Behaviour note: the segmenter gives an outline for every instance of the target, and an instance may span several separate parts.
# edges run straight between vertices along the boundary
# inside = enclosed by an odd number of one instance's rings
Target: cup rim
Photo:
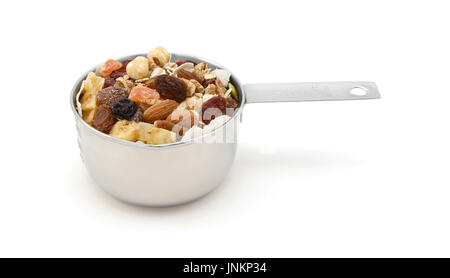
[[[220,129],[223,129],[233,121],[236,121],[237,117],[242,113],[245,102],[245,93],[241,83],[231,71],[216,62],[197,56],[180,53],[171,53],[171,61],[174,56],[180,59],[176,60],[191,60],[195,62],[206,62],[214,68],[224,69],[231,72],[231,76],[230,80],[234,80],[232,84],[240,91],[240,105],[238,109],[230,119],[220,127],[215,129],[215,130],[197,137],[195,137],[185,141],[180,141],[168,144],[155,145],[145,144],[123,140],[98,131],[83,120],[79,114],[76,107],[76,101],[75,99],[82,83],[90,72],[95,72],[96,67],[92,68],[79,77],[72,88],[70,96],[70,103],[71,109],[75,116],[77,121],[84,125],[94,134],[114,143],[118,143],[123,145],[148,149],[164,149],[189,145],[199,141],[203,143],[205,138],[211,137],[214,133]],[[129,59],[133,59],[138,56],[142,56],[146,57],[146,54],[138,54],[134,55],[128,55],[115,59],[119,61]]]

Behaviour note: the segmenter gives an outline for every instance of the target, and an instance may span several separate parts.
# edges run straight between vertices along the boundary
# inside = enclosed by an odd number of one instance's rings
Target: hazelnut
[[[163,47],[156,47],[149,51],[148,55],[147,56],[149,63],[150,67],[153,68],[157,66],[162,67],[170,61],[171,56],[169,52]]]
[[[149,77],[149,63],[147,58],[140,56],[138,56],[127,64],[126,71],[128,76],[136,80],[145,78]]]

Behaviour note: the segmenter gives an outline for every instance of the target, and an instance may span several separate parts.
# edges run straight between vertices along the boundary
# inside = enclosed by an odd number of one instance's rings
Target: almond
[[[160,120],[164,119],[169,115],[177,108],[178,104],[176,101],[172,100],[165,100],[151,106],[147,109],[145,110],[144,115],[144,121],[148,122],[153,124],[156,120]]]

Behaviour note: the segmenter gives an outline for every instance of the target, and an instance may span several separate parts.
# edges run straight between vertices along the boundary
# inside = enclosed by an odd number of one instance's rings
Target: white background
[[[448,84],[450,69],[449,8],[444,1],[279,1],[109,1],[104,3],[91,1],[3,1],[0,8],[1,41],[0,46],[1,112],[0,256],[164,256],[349,257],[450,256],[450,149],[449,145],[450,93]],[[79,156],[74,118],[69,106],[69,96],[72,85],[85,70],[110,58],[147,51],[160,44],[171,51],[189,53],[209,58],[225,65],[244,82],[325,81],[364,80],[377,82],[383,99],[372,101],[267,104],[252,104],[245,108],[238,151],[233,168],[223,184],[203,199],[187,205],[165,209],[135,207],[118,202],[98,188],[89,177]]]

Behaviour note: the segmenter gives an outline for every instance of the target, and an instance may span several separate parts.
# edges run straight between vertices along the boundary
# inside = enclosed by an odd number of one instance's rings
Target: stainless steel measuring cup
[[[220,184],[226,176],[233,162],[237,146],[239,125],[243,109],[248,103],[342,100],[375,99],[381,97],[374,82],[320,82],[298,83],[260,84],[242,84],[232,73],[230,81],[236,88],[240,97],[240,105],[229,121],[212,132],[190,140],[164,145],[146,145],[122,140],[100,132],[88,125],[77,112],[76,105],[76,95],[88,73],[84,73],[73,87],[70,98],[70,104],[76,120],[80,153],[88,171],[95,182],[108,193],[121,200],[132,204],[158,207],[178,205],[195,200],[205,195]],[[188,60],[198,63],[204,61],[213,69],[217,68],[226,69],[215,62],[189,55],[181,54],[172,54],[172,61],[181,60]],[[119,61],[147,55],[142,54],[119,58]],[[94,67],[89,72],[96,71]]]

